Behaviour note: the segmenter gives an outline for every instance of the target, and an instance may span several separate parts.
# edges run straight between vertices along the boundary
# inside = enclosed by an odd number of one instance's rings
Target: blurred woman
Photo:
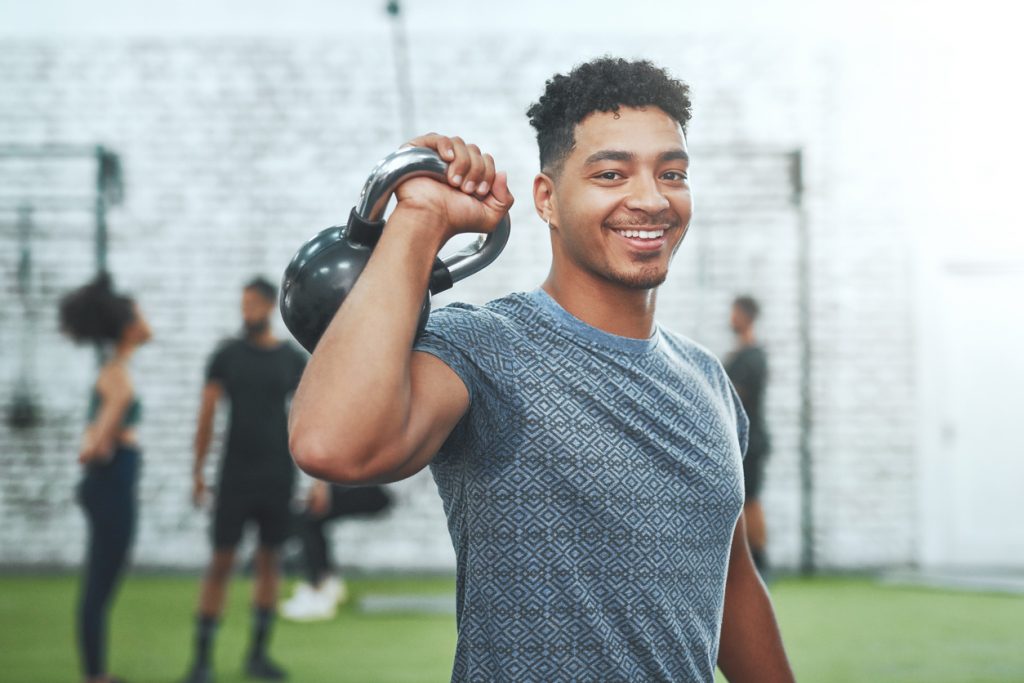
[[[88,420],[79,449],[78,460],[83,466],[83,476],[77,495],[88,520],[89,535],[77,617],[77,634],[85,680],[89,683],[114,683],[120,680],[110,676],[106,669],[107,613],[127,559],[136,520],[136,490],[140,453],[135,431],[141,417],[141,404],[134,392],[129,364],[135,350],[151,338],[151,329],[132,298],[114,292],[109,275],[104,273],[82,287],[67,294],[60,302],[60,320],[62,331],[77,343],[93,343],[101,348],[104,359],[90,397]]]

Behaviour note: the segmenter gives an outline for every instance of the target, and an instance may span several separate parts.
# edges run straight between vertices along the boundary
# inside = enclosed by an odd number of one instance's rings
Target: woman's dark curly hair
[[[116,293],[113,288],[111,277],[108,273],[104,272],[96,276],[93,280],[63,296],[59,304],[59,315],[61,330],[76,343],[86,343],[117,342],[121,337],[126,327],[135,320],[135,301],[130,297]]]
[[[679,123],[684,132],[691,117],[690,86],[673,78],[664,70],[645,60],[629,61],[620,58],[602,57],[576,66],[568,75],[557,74],[547,81],[544,93],[526,112],[531,124],[537,131],[541,170],[554,177],[559,174],[563,163],[575,145],[574,127],[593,112],[617,112],[621,106],[639,108],[654,106],[659,108]]]

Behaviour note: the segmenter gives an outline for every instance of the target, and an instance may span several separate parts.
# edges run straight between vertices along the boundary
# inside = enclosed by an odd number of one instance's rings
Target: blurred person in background
[[[282,617],[296,621],[313,621],[333,618],[338,605],[347,599],[347,586],[333,568],[332,554],[326,527],[332,521],[345,518],[377,514],[389,508],[392,502],[389,494],[381,486],[349,487],[334,485],[315,479],[308,492],[306,508],[296,519],[296,531],[302,543],[306,580],[298,583],[292,597],[281,605]]]
[[[212,651],[215,633],[224,608],[225,599],[236,551],[247,522],[256,522],[260,533],[255,558],[251,643],[244,667],[248,677],[266,680],[283,680],[287,673],[269,658],[267,650],[277,599],[279,579],[279,549],[290,533],[292,522],[291,502],[296,472],[288,447],[286,407],[306,364],[306,355],[293,345],[275,338],[271,326],[271,315],[276,309],[276,287],[259,276],[244,286],[241,304],[244,334],[221,344],[208,363],[195,436],[193,479],[193,498],[196,506],[202,506],[207,494],[204,465],[213,434],[215,412],[220,398],[227,398],[230,405],[229,425],[214,498],[212,533],[213,557],[202,584],[196,627],[194,660],[185,680],[189,683],[206,683],[213,680]]]
[[[445,180],[410,178],[396,188],[396,205],[364,270],[317,345],[296,394],[290,417],[292,451],[303,470],[318,478],[353,484],[401,480],[429,465],[442,498],[457,562],[457,641],[452,681],[714,681],[716,663],[732,683],[790,683],[793,679],[769,597],[750,557],[744,529],[742,467],[748,420],[719,360],[694,342],[655,323],[656,297],[690,222],[693,209],[685,131],[691,109],[688,87],[649,62],[604,57],[555,75],[527,114],[537,131],[541,167],[532,184],[535,210],[549,231],[552,267],[539,289],[507,295],[483,305],[453,304],[431,312],[422,336],[416,326],[436,253],[455,233],[492,231],[513,205],[506,176],[491,156],[458,137],[426,134],[408,144],[433,148],[449,164]]]
[[[767,356],[763,347],[758,344],[755,333],[755,323],[760,313],[760,307],[757,301],[749,296],[739,296],[733,301],[729,323],[736,337],[737,347],[727,356],[724,366],[741,400],[750,422],[747,452],[743,464],[745,497],[744,508],[748,543],[755,564],[762,576],[766,574],[768,567],[766,552],[767,535],[764,513],[760,499],[766,462],[770,451],[770,441],[764,418],[763,401],[768,374]]]
[[[119,680],[108,673],[106,660],[107,620],[110,606],[123,573],[133,537],[137,513],[137,483],[140,464],[140,451],[136,430],[141,418],[141,403],[134,391],[130,362],[136,350],[152,338],[151,330],[134,299],[114,291],[110,276],[103,272],[91,282],[65,295],[58,304],[61,330],[76,343],[91,343],[100,347],[103,361],[90,396],[87,425],[81,440],[78,456],[84,475],[78,489],[78,499],[86,514],[89,535],[77,617],[77,637],[85,680],[90,683],[112,683]]]

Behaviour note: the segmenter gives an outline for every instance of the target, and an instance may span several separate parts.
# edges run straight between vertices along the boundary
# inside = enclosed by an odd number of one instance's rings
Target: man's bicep
[[[404,435],[410,457],[394,474],[392,481],[408,477],[428,465],[469,408],[469,393],[460,376],[439,358],[429,353],[416,351],[412,354],[410,371],[411,391],[411,403],[408,423]]]
[[[224,391],[223,386],[219,381],[213,380],[208,380],[204,385],[201,398],[200,413],[201,417],[212,417],[218,402],[223,395]]]

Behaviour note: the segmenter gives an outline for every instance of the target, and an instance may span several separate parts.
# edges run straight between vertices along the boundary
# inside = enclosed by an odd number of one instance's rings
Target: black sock
[[[253,611],[253,619],[252,646],[250,652],[250,659],[260,659],[266,657],[266,648],[269,637],[274,615],[274,611],[269,608],[255,607]]]
[[[217,618],[203,615],[199,615],[197,619],[195,662],[196,668],[208,668],[210,665],[210,655],[215,634],[218,624]]]

